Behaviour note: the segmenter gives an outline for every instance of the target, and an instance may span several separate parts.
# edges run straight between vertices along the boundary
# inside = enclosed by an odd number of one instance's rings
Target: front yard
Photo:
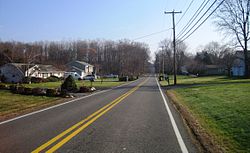
[[[102,81],[98,79],[99,80],[97,80],[93,82],[92,81],[92,86],[98,89],[114,87],[114,86],[118,86],[125,83],[126,82],[119,82],[118,79],[104,79],[102,83]],[[63,82],[64,81],[58,81],[56,82],[50,82],[40,83],[24,84],[26,87],[34,88],[36,87],[45,88],[59,88]],[[91,82],[88,80],[77,80],[74,82],[76,82],[78,89],[81,86],[85,86],[89,87],[91,86]]]
[[[38,109],[39,108],[52,105],[58,103],[59,103],[61,98],[56,97],[36,96],[24,95],[14,94],[6,90],[0,90],[0,121],[4,120],[7,118],[9,118],[15,116]]]
[[[8,90],[0,90],[0,121],[23,114],[42,108],[54,105],[62,102],[66,99],[59,97],[36,96],[28,95],[13,94]],[[114,87],[125,83],[127,82],[119,82],[118,79],[104,79],[103,81],[99,80],[92,82],[92,86],[98,89],[104,89]],[[33,83],[31,84],[22,84],[26,87],[33,88],[60,88],[60,87],[63,82],[59,81],[57,82]],[[78,88],[82,86],[86,86],[89,87],[91,86],[91,82],[86,80],[84,81],[85,80],[78,81],[77,79],[76,83]]]
[[[196,118],[200,125],[209,135],[212,139],[214,141],[221,147],[224,152],[250,152],[250,111],[250,79],[228,79],[225,77],[202,77],[194,78],[184,77],[180,77],[178,82],[184,85],[179,88],[167,90],[167,94],[172,98],[170,99],[176,99],[178,103],[182,105]],[[199,86],[184,86],[187,85],[191,85],[193,84],[199,84]]]

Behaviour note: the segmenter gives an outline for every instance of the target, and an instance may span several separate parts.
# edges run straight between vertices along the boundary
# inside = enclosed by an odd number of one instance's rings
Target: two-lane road
[[[120,87],[104,92],[103,92],[81,99],[56,107],[35,113],[6,123],[0,124],[0,153],[49,152],[72,152],[95,153],[118,153],[122,152],[135,153],[165,153],[198,152],[192,143],[191,139],[178,113],[174,110],[169,102],[164,100],[165,96],[161,92],[156,80],[154,77],[148,77]]]

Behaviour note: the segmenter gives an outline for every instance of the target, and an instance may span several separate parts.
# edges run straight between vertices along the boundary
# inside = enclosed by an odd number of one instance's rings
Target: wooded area
[[[140,75],[146,71],[146,67],[148,63],[149,57],[149,48],[146,44],[142,43],[135,42],[128,40],[111,41],[105,40],[79,40],[75,41],[43,41],[30,43],[26,43],[14,41],[8,42],[0,42],[0,66],[4,64],[12,62],[25,63],[32,64],[30,63],[41,64],[50,64],[63,70],[66,64],[71,61],[76,60],[84,61],[91,64],[95,66],[98,75],[102,75],[106,74],[129,75]]]

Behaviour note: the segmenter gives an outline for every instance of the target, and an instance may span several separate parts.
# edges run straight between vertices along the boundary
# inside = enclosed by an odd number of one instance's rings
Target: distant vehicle
[[[94,75],[88,75],[84,77],[83,76],[83,80],[90,80],[94,81],[96,78],[96,76]]]
[[[118,75],[110,74],[106,75],[104,75],[104,78],[118,78]]]
[[[75,79],[79,79],[77,80],[82,79],[83,79],[78,73],[74,72],[65,72],[64,74],[64,78],[66,78],[70,75]]]

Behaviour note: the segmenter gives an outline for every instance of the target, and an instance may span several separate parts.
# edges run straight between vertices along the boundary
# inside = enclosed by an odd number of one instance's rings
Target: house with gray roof
[[[88,75],[93,75],[95,73],[94,70],[94,66],[88,63],[81,61],[79,61],[75,60],[77,61],[73,61],[67,64],[67,72],[75,72],[82,78]]]
[[[0,75],[5,77],[6,78],[6,82],[15,83],[22,82],[22,80],[26,77],[28,77],[47,78],[51,76],[63,77],[64,73],[65,72],[58,69],[51,65],[32,64],[20,63],[8,63],[0,67]]]

